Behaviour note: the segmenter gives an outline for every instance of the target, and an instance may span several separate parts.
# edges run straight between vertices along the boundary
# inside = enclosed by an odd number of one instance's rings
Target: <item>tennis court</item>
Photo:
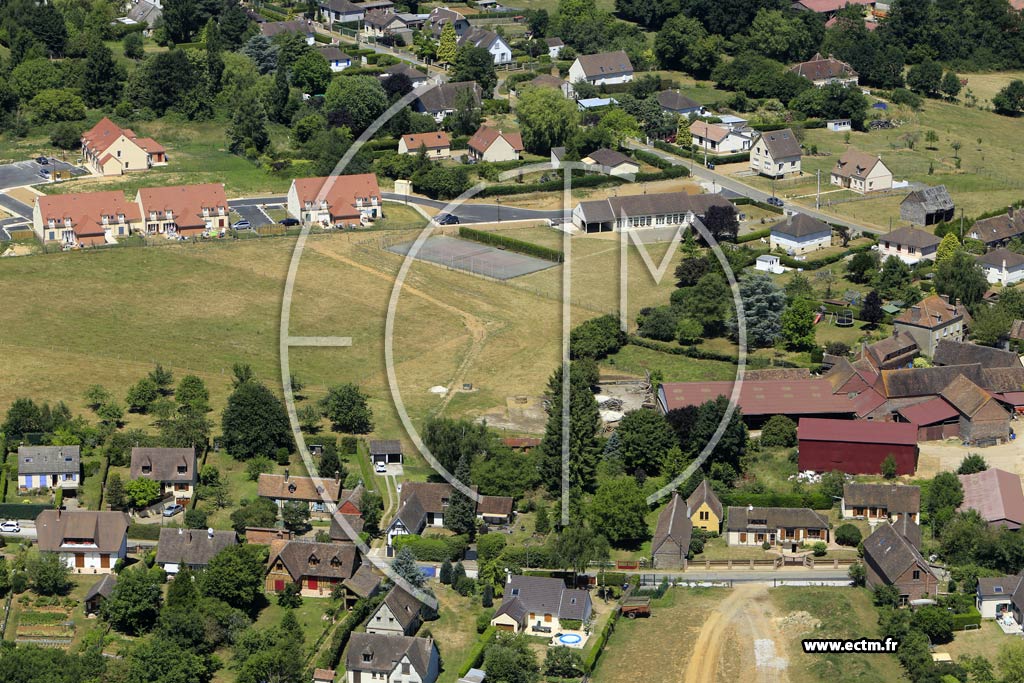
[[[448,267],[501,280],[506,280],[552,267],[558,264],[553,262],[470,241],[447,236],[432,236],[427,239],[416,253],[415,258]],[[414,242],[407,242],[387,247],[391,252],[407,256]]]

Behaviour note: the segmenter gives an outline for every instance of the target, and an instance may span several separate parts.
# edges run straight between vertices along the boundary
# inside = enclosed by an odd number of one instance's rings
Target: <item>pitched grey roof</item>
[[[51,510],[44,510],[36,517],[36,526],[38,546],[41,551],[58,551],[66,540],[72,542],[84,540],[91,540],[101,553],[117,553],[126,537],[129,520],[128,514],[121,512],[78,510],[73,511]]]
[[[753,526],[761,526],[758,520],[765,520],[764,526],[771,529],[784,528],[807,528],[828,529],[828,523],[827,519],[815,511],[808,508],[748,507],[730,506],[728,510],[728,517],[727,530],[732,531],[744,531]]]
[[[564,42],[560,38],[556,37],[550,37],[542,39],[547,47],[559,47],[564,46]]]
[[[237,537],[234,531],[212,531],[212,535],[208,530],[178,529],[166,527],[160,530],[156,559],[156,564],[184,564],[201,567],[208,565],[213,556],[225,548],[237,544]]]
[[[353,575],[343,581],[343,585],[358,596],[364,598],[375,594],[380,584],[380,579],[378,575],[374,573],[370,563],[361,563]]]
[[[721,522],[723,515],[723,509],[721,501],[710,486],[708,479],[704,479],[692,493],[687,500],[687,508],[688,514],[692,515],[703,503],[707,503],[712,512],[718,517]]]
[[[546,613],[557,615],[560,620],[565,619],[583,620],[587,615],[591,604],[590,595],[586,590],[568,589],[562,579],[544,577],[512,575],[506,585],[502,604],[495,616],[502,614],[509,614],[515,618],[515,614],[509,610],[524,614],[528,612],[541,614]],[[520,605],[504,606],[516,600]]]
[[[476,47],[481,47],[488,49],[501,38],[496,32],[478,27],[471,27],[458,41],[458,45],[462,45],[469,44]]]
[[[985,368],[995,368],[999,367],[1016,368],[1022,367],[1020,359],[1016,353],[995,348],[966,342],[958,342],[942,338],[938,343],[933,359],[936,364],[943,365],[966,365],[979,363]]]
[[[627,54],[623,50],[601,53],[589,55],[579,55],[577,58],[586,76],[591,77],[608,76],[629,73],[633,73],[634,69]]]
[[[913,544],[888,524],[880,524],[870,536],[863,541],[864,555],[866,561],[870,562],[882,579],[888,584],[892,584],[914,564],[918,564],[922,569],[931,573],[927,563]]]
[[[1005,265],[1008,268],[1017,268],[1024,264],[1024,255],[1019,254],[1004,248],[1000,248],[988,252],[976,258],[977,262],[981,264],[1001,268]]]
[[[318,51],[327,61],[351,61],[351,57],[342,51],[335,45],[326,45],[318,47]]]
[[[771,232],[798,238],[819,235],[823,233],[831,233],[831,226],[819,220],[805,214],[798,213],[790,216],[787,220],[772,227]]]
[[[697,110],[701,108],[700,104],[694,100],[681,94],[680,92],[672,90],[666,90],[658,93],[657,98],[658,104],[664,109],[674,111]]]
[[[88,601],[94,597],[99,595],[105,598],[109,598],[117,582],[117,575],[111,573],[105,575],[97,582],[92,585],[84,597],[84,601]]]
[[[400,521],[404,527],[412,533],[417,533],[422,527],[426,519],[426,512],[417,495],[413,494],[405,497],[395,515],[395,521]]]
[[[624,163],[640,166],[635,160],[620,152],[606,148],[602,148],[594,151],[585,156],[589,158],[596,164],[612,168]]]
[[[18,474],[55,474],[78,473],[80,469],[80,446],[33,446],[29,447],[21,446],[18,450]]]
[[[272,566],[279,560],[292,578],[297,581],[306,576],[334,578],[344,580],[352,577],[358,567],[359,561],[355,545],[350,543],[323,543],[292,540],[286,542],[278,548],[273,546],[267,566]]]
[[[913,191],[907,195],[901,203],[917,203],[922,205],[927,212],[944,212],[955,208],[955,205],[945,185],[939,185],[932,187],[928,187],[918,190]]]
[[[400,440],[395,439],[391,440],[371,440],[369,444],[369,451],[371,455],[385,455],[389,454],[402,453],[402,446]]]
[[[409,77],[413,81],[422,80],[427,78],[427,74],[415,68],[406,62],[400,62],[386,69],[384,73],[388,75],[403,74]]]
[[[191,483],[196,481],[196,454],[194,448],[154,448],[134,447],[131,452],[130,475],[132,479],[145,478],[160,482]]]
[[[919,551],[921,547],[922,537],[920,526],[911,519],[909,515],[901,515],[897,521],[892,524],[893,528],[901,535],[909,541]]]
[[[918,228],[907,226],[879,236],[880,241],[923,249],[937,246],[942,240],[933,234]]]
[[[422,680],[428,673],[432,651],[435,647],[432,639],[397,635],[375,634],[357,632],[351,635],[347,652],[345,666],[349,672],[368,672],[390,674],[403,657],[408,656],[411,665]]]
[[[958,376],[963,375],[976,384],[985,386],[980,363],[971,365],[939,366],[928,368],[917,368],[882,371],[880,384],[885,396],[889,399],[939,395]]]
[[[145,0],[139,0],[127,14],[127,18],[139,23],[144,23],[151,29],[162,16],[162,8]]]
[[[692,535],[693,526],[688,513],[687,505],[679,494],[675,491],[670,502],[659,514],[657,525],[652,541],[651,553],[656,554],[667,541],[673,540],[684,553],[689,547]]]
[[[454,110],[458,91],[469,89],[473,94],[475,102],[479,105],[481,98],[481,88],[476,82],[466,81],[465,82],[445,83],[432,88],[420,95],[418,99],[420,105],[426,113],[436,113]]]
[[[384,602],[403,630],[407,630],[419,619],[421,604],[418,599],[398,586],[394,586],[385,598]]]
[[[761,137],[773,159],[778,160],[784,158],[801,156],[801,144],[791,129],[788,128],[774,131],[768,131],[761,133]]]
[[[890,514],[900,515],[909,514],[917,514],[920,510],[920,488],[916,486],[905,486],[890,484],[877,484],[845,483],[843,490],[844,504],[848,507],[852,506],[885,507]]]
[[[329,535],[332,541],[351,542],[352,540],[345,529],[339,521],[342,517],[357,535],[362,532],[364,525],[364,519],[360,516],[336,513],[332,517]]]
[[[1000,577],[978,577],[977,593],[983,597],[1003,597],[1012,595],[1024,577],[1020,574],[1016,575],[1008,575]]]

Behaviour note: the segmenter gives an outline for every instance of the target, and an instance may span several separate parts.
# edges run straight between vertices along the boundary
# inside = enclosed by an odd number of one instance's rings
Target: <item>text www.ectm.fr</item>
[[[855,639],[806,639],[801,642],[805,653],[894,653],[898,651],[899,641],[888,637],[883,640],[863,638]]]

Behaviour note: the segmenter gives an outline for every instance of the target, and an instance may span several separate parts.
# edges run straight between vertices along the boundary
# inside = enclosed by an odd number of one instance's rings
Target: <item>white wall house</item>
[[[880,257],[883,261],[890,256],[894,256],[905,263],[912,265],[922,260],[934,260],[940,240],[932,233],[914,227],[905,227],[878,236],[878,250]]]
[[[691,134],[693,148],[705,151],[709,154],[733,154],[749,150],[754,142],[752,133],[738,129],[732,129],[698,120],[692,123],[689,128]]]
[[[597,85],[627,83],[633,80],[634,70],[629,58],[623,50],[618,51],[579,56],[570,67],[568,74],[570,84],[582,81]]]
[[[772,249],[781,249],[790,255],[799,255],[818,250],[830,246],[831,242],[831,227],[827,224],[804,214],[794,214],[784,221],[772,227],[770,235],[770,245]]]
[[[486,48],[491,55],[495,65],[505,65],[513,61],[511,48],[503,38],[493,31],[476,27],[472,27],[462,35],[458,42],[459,46],[469,45]]]
[[[128,515],[122,512],[94,511],[80,510],[64,511],[58,510],[43,510],[36,518],[36,534],[39,550],[43,552],[56,552],[62,561],[76,573],[98,574],[111,572],[117,560],[125,558],[127,553],[127,531],[129,520]]]
[[[19,446],[18,451],[18,487],[21,492],[35,489],[68,489],[72,490],[77,489],[81,477],[80,446]]]
[[[837,161],[830,175],[830,184],[845,188],[857,193],[863,194],[871,192],[891,190],[893,185],[893,175],[880,158],[854,149],[848,149]]]
[[[777,255],[765,254],[757,257],[755,263],[755,270],[766,272],[773,274],[782,274],[786,270],[781,264],[781,258]]]
[[[1003,248],[999,248],[978,257],[977,262],[982,268],[990,284],[1011,285],[1024,280],[1024,256]]]
[[[801,170],[801,146],[793,131],[787,128],[775,131],[767,131],[761,134],[755,139],[751,149],[750,160],[751,170],[758,174],[776,178],[791,174],[799,174]]]

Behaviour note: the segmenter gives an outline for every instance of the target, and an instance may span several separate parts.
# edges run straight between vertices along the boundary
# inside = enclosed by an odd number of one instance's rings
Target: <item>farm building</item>
[[[914,358],[919,355],[919,348],[915,340],[909,335],[897,331],[891,336],[869,345],[862,345],[862,357],[866,360],[877,370],[886,370],[910,367]]]
[[[684,567],[689,551],[693,525],[687,514],[687,505],[678,492],[674,492],[670,502],[659,514],[657,525],[653,537],[651,549],[653,567],[659,569],[671,568],[676,569]]]
[[[965,327],[970,321],[970,316],[965,307],[957,301],[951,303],[947,295],[932,295],[905,310],[893,320],[894,331],[905,332],[914,338],[923,354],[929,357],[933,355],[940,339],[949,339],[962,342],[965,337]]]
[[[890,521],[906,517],[915,524],[919,523],[920,501],[920,488],[916,486],[904,486],[892,484],[845,483],[843,490],[843,496],[840,502],[840,511],[843,518],[847,518]]]
[[[918,434],[917,438],[918,442],[949,439],[958,437],[960,433],[960,413],[940,396],[900,408],[897,413],[899,418],[916,426]]]
[[[775,380],[745,380],[740,387],[738,405],[744,420],[750,427],[757,428],[773,415],[780,414],[793,418],[806,416],[827,417],[852,417],[855,412],[854,404],[847,396],[834,394],[830,381],[822,379]],[[728,381],[711,381],[707,382],[665,382],[658,389],[658,405],[663,412],[689,406],[697,406],[721,396],[731,397],[735,383]]]
[[[919,225],[931,225],[952,220],[955,210],[955,205],[945,185],[940,185],[910,192],[900,205],[900,218]]]
[[[370,459],[372,463],[382,463],[387,464],[394,463],[401,464],[403,461],[403,454],[401,442],[395,438],[390,440],[371,440],[369,446]]]
[[[958,475],[963,489],[963,501],[960,506],[959,510],[975,509],[984,520],[992,526],[1004,526],[1012,530],[1019,530],[1024,522],[1024,493],[1019,475],[995,467],[984,471],[972,474]]]
[[[910,424],[811,418],[804,417],[799,420],[798,430],[799,448],[799,469],[821,472],[836,470],[851,474],[879,474],[884,460],[891,454],[896,461],[898,475],[912,475],[916,469],[917,459],[917,428]]]
[[[1010,428],[1009,424],[1010,414],[991,394],[961,374],[940,392],[940,396],[958,411],[959,415],[960,438],[967,444],[983,446],[1004,442],[1009,438]]]
[[[966,237],[983,241],[990,248],[1004,246],[1013,238],[1024,234],[1024,213],[1012,206],[1008,208],[1007,213],[977,221],[970,229]]]
[[[1022,366],[1020,358],[1016,353],[969,342],[960,342],[944,339],[938,342],[933,358],[934,364],[947,366],[958,365],[980,364],[985,368],[1018,368]]]

